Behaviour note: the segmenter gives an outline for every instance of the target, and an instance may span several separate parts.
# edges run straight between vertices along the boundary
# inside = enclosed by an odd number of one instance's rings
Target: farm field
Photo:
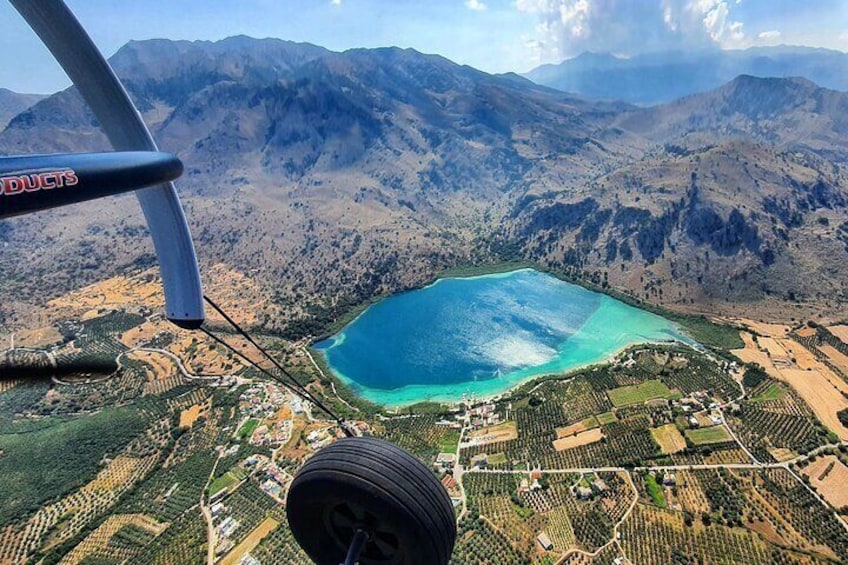
[[[848,325],[834,325],[827,328],[832,334],[843,342],[843,343],[848,344]]]
[[[664,454],[672,454],[680,452],[686,448],[686,441],[677,428],[675,424],[667,424],[660,427],[651,429],[651,433],[655,441],[660,445],[661,449]]]
[[[761,335],[776,338],[785,337],[791,330],[790,326],[783,324],[762,322],[748,319],[739,319],[738,322]]]
[[[0,525],[37,509],[43,502],[68,493],[82,486],[96,475],[102,459],[107,454],[114,456],[148,425],[145,416],[134,409],[111,408],[92,415],[87,415],[65,420],[53,419],[50,425],[22,434],[20,425],[0,426],[0,491],[15,495],[0,497]],[[78,444],[80,448],[69,451],[68,444]]]
[[[848,428],[840,423],[837,416],[838,411],[848,408],[848,383],[834,373],[824,364],[816,359],[812,352],[796,341],[788,338],[777,339],[777,343],[790,354],[794,361],[789,365],[776,366],[767,352],[763,351],[748,332],[741,332],[746,347],[741,350],[733,350],[732,353],[747,363],[755,363],[761,366],[769,376],[791,386],[814,412],[820,421],[843,441],[848,440]]]
[[[848,372],[848,355],[846,355],[833,346],[828,344],[829,345],[821,345],[817,348],[823,353],[838,367],[844,372]]]
[[[596,418],[599,425],[606,425],[611,423],[617,421],[617,418],[614,412],[611,411],[598,414]]]
[[[20,379],[6,378],[2,378],[0,381],[0,393],[4,392],[11,389],[18,384],[22,382]]]
[[[140,514],[119,515],[112,515],[68,554],[62,562],[71,565],[75,565],[100,559],[106,561],[111,559],[118,560],[123,560],[137,555],[144,544],[149,543],[167,528],[167,524],[161,524],[148,516]]]
[[[578,433],[574,435],[558,439],[553,442],[554,447],[558,452],[576,447],[588,445],[600,441],[604,436],[602,430],[597,428]]]
[[[769,356],[773,358],[785,358],[789,356],[786,350],[776,339],[769,337],[760,337],[758,341],[759,345],[766,350]]]
[[[717,443],[721,443],[731,441],[731,438],[724,426],[712,426],[714,427],[707,428],[689,429],[684,432],[687,438],[691,440],[694,444],[699,445]]]
[[[599,425],[598,419],[594,416],[578,422],[569,426],[558,428],[556,430],[557,437],[561,438],[573,435],[585,431],[589,429],[598,427]]]
[[[48,314],[55,318],[75,315],[79,316],[97,309],[121,308],[133,303],[141,303],[153,308],[161,307],[165,300],[159,283],[142,273],[133,277],[119,276],[108,279],[71,292],[48,302]]]
[[[151,343],[157,335],[166,334],[172,334],[179,331],[171,324],[165,320],[161,320],[147,321],[122,333],[119,340],[124,345],[129,348],[142,347]]]
[[[127,358],[140,362],[142,366],[149,387],[149,391],[153,392],[157,392],[165,390],[159,386],[170,379],[179,379],[179,373],[177,368],[171,359],[160,353],[140,350],[135,350],[127,354]]]
[[[769,452],[774,459],[779,462],[787,461],[798,457],[798,453],[790,449],[786,448],[770,448]]]
[[[818,459],[803,469],[803,473],[810,478],[810,482],[823,497],[836,508],[848,507],[848,467],[835,456],[829,455]]]
[[[751,398],[751,402],[755,403],[772,401],[780,399],[786,392],[783,386],[777,383],[771,383],[763,392]]]
[[[178,427],[185,428],[191,427],[197,420],[199,418],[206,415],[211,407],[211,403],[196,404],[180,412]]]
[[[658,380],[649,380],[640,384],[621,387],[608,391],[609,397],[614,406],[619,407],[642,403],[649,400],[664,398],[669,398],[673,395],[670,389],[662,382]]]
[[[281,524],[273,518],[268,517],[251,532],[249,533],[247,537],[232,550],[220,561],[221,565],[234,565],[238,564],[244,555],[251,552],[260,544],[262,540],[278,527]]]
[[[766,352],[760,349],[756,341],[754,341],[752,334],[742,331],[740,334],[745,345],[743,349],[734,349],[730,351],[743,362],[756,364],[761,366],[771,374],[775,370],[770,358]]]
[[[848,440],[848,429],[839,422],[837,412],[848,408],[848,401],[838,390],[831,386],[830,382],[816,370],[784,369],[779,372],[784,380],[794,388],[814,411],[825,426],[838,435],[841,440]]]
[[[469,434],[469,438],[476,440],[478,444],[483,444],[511,440],[516,439],[518,435],[517,424],[513,421],[508,421],[494,426],[486,427],[473,431]],[[454,443],[453,449],[446,449],[442,451],[455,451],[456,447]]]

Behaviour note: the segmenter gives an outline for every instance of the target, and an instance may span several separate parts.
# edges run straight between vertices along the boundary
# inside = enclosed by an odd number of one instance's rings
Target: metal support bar
[[[67,74],[100,123],[113,147],[120,151],[158,151],[157,146],[123,86],[106,60],[71,11],[62,0],[9,0],[42,41]],[[172,181],[158,186],[144,189],[136,192],[152,236],[163,280],[168,318],[179,326],[192,328],[199,327],[205,316],[200,277],[194,248],[183,210]]]
[[[364,531],[357,528],[345,559],[344,565],[356,565],[358,562],[358,558],[369,538],[368,534]]]

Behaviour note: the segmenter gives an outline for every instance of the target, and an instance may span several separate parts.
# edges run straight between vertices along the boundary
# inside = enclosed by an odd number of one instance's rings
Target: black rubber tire
[[[369,533],[369,539],[359,557],[360,565],[447,565],[456,539],[456,521],[453,506],[447,492],[429,469],[417,459],[393,444],[374,438],[357,437],[342,439],[322,449],[306,463],[296,475],[289,489],[286,508],[288,523],[297,542],[317,565],[337,565],[343,563],[356,527]]]

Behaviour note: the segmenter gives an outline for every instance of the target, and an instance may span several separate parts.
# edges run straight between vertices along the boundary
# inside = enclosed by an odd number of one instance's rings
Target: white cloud
[[[758,34],[757,39],[767,41],[772,41],[780,39],[782,35],[780,31],[776,30],[768,30],[770,31],[765,31]]]
[[[464,5],[470,9],[476,11],[481,11],[487,8],[486,4],[479,0],[466,0]]]
[[[551,61],[573,56],[585,51],[610,52],[625,55],[676,49],[739,47],[747,42],[742,23],[733,19],[733,10],[737,0],[516,0],[516,8],[522,12],[536,14],[539,19],[536,38],[547,52],[542,57]]]
[[[342,0],[331,0],[331,4],[335,6],[340,6],[342,2]]]
[[[743,24],[737,21],[729,21],[730,9],[727,1],[719,0],[694,0],[685,8],[697,17],[701,17],[705,28],[710,38],[718,44],[726,47],[739,45],[744,39]]]

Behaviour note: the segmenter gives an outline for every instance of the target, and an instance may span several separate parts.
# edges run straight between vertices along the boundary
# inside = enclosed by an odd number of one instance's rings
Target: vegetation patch
[[[213,496],[222,490],[229,488],[238,482],[239,480],[233,473],[228,471],[228,472],[215,479],[211,484],[209,488],[209,492],[210,496]]]
[[[584,426],[585,429],[589,429],[600,426],[598,420],[595,416],[591,416],[579,422]]]
[[[676,313],[657,308],[649,308],[644,305],[639,306],[649,310],[658,310],[659,314],[683,326],[691,337],[700,343],[708,346],[726,350],[743,347],[744,345],[738,329],[730,326],[715,323],[703,316],[696,316]]]
[[[238,431],[238,437],[243,440],[247,439],[251,437],[254,431],[259,425],[259,420],[251,418],[246,421]]]
[[[113,456],[146,428],[148,423],[145,415],[135,408],[106,408],[95,414],[66,420],[52,419],[53,425],[24,433],[15,433],[20,429],[17,424],[0,425],[0,493],[0,525],[21,518],[37,510],[48,501],[62,496],[80,487],[94,478],[105,455]]]
[[[777,400],[781,398],[786,392],[786,389],[777,382],[773,382],[761,393],[751,398],[749,402],[756,403]]]
[[[662,487],[657,481],[656,476],[648,473],[645,477],[645,484],[647,493],[655,505],[662,508],[667,508],[667,502],[664,495]]]
[[[506,454],[502,452],[491,455],[488,458],[488,463],[492,465],[503,464],[507,462]]]
[[[457,449],[460,437],[460,432],[456,430],[451,430],[439,438],[439,451],[446,453],[455,453]]]
[[[597,415],[596,419],[599,425],[607,425],[617,421],[617,416],[613,411],[609,411]]]

